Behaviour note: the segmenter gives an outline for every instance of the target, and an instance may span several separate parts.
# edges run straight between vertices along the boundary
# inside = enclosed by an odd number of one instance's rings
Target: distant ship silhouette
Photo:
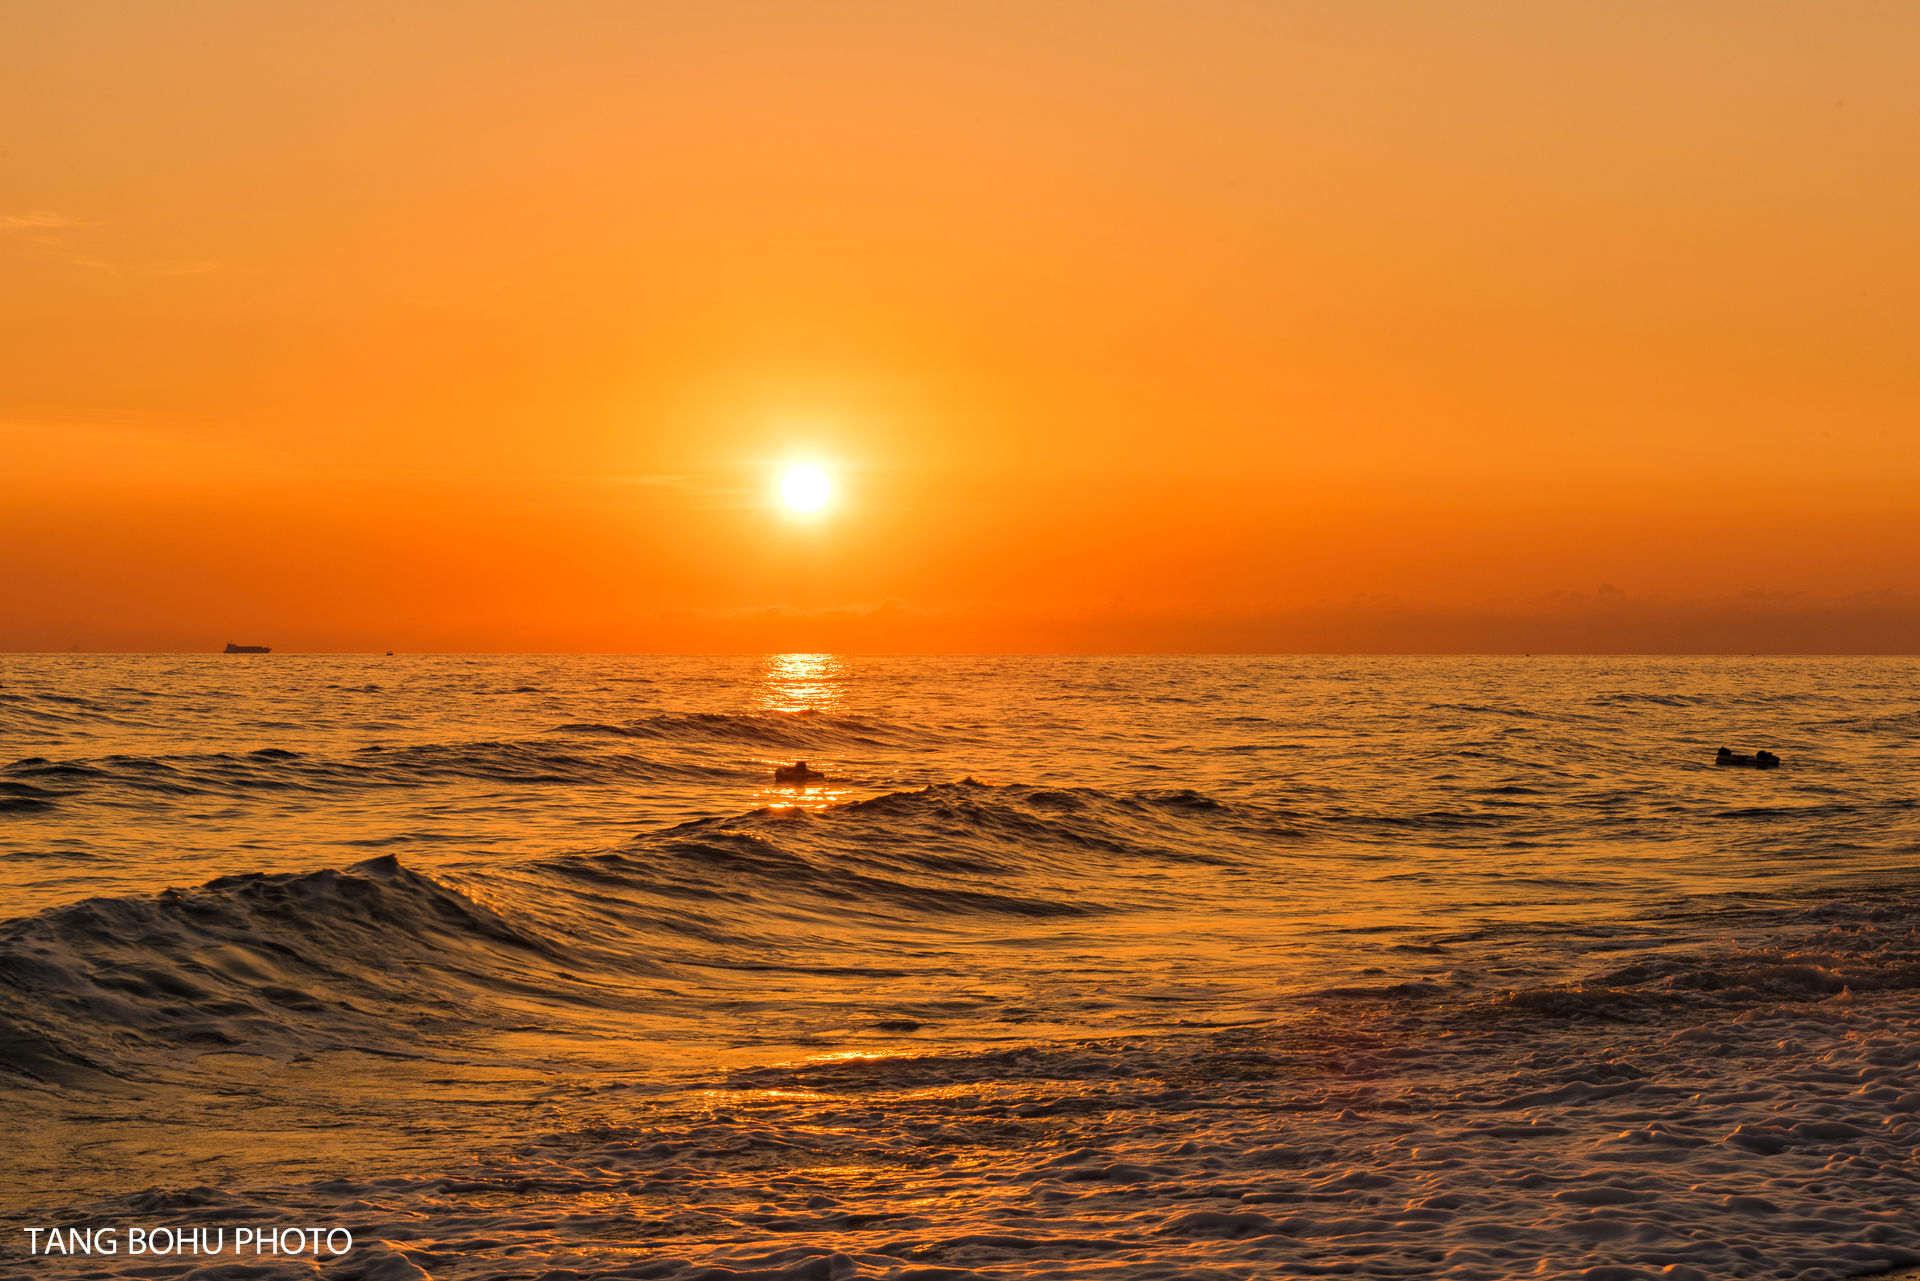
[[[223,653],[229,654],[263,654],[271,652],[270,647],[253,645],[239,645],[230,641],[226,643]]]

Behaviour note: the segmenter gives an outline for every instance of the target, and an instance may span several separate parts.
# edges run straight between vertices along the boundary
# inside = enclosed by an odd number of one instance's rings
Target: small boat
[[[825,780],[826,776],[822,773],[811,768],[806,761],[802,760],[791,765],[777,766],[774,771],[775,781],[785,783],[801,783]]]
[[[228,641],[225,646],[223,652],[227,654],[264,654],[272,652],[268,646],[247,645],[241,645]]]

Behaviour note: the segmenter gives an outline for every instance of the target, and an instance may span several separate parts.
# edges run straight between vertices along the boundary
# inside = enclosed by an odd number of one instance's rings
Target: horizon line
[[[15,650],[0,648],[0,655],[12,657],[135,656],[206,656],[237,659],[256,659],[293,656],[432,657],[588,657],[741,658],[812,654],[868,658],[1032,657],[1039,658],[1102,657],[1198,658],[1203,657],[1644,657],[1920,657],[1920,650],[1525,650],[1373,650],[1001,650],[877,651],[834,649],[790,649],[685,651],[617,650],[446,650],[274,649],[265,654],[229,654],[217,649],[128,650],[121,649]]]

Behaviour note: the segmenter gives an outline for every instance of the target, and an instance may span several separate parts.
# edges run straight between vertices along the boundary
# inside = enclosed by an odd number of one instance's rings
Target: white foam
[[[354,1231],[360,1276],[483,1277],[543,1269],[632,1278],[1058,1277],[1297,1276],[1632,1279],[1845,1278],[1920,1262],[1915,1156],[1920,1156],[1920,994],[1896,993],[1752,1008],[1699,1023],[1626,1027],[1488,1017],[1323,1014],[1217,1036],[1087,1043],[1036,1053],[838,1060],[747,1072],[663,1099],[594,1084],[549,1100],[554,1128],[520,1147],[454,1173],[173,1202],[182,1224],[248,1212],[340,1224]]]

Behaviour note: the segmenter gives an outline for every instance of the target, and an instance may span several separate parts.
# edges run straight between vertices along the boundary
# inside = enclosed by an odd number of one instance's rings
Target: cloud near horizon
[[[1452,605],[1373,595],[1284,609],[1191,611],[1091,607],[1038,611],[979,603],[924,607],[902,598],[816,607],[784,606],[650,611],[621,622],[483,618],[462,625],[425,627],[309,616],[222,618],[212,631],[173,627],[149,640],[95,631],[89,643],[63,637],[58,626],[14,624],[0,639],[0,650],[55,651],[69,648],[192,651],[216,648],[230,630],[284,651],[590,652],[721,653],[830,652],[863,653],[1173,653],[1317,654],[1578,653],[1605,654],[1920,654],[1920,596],[1890,590],[1832,595],[1755,591],[1710,598],[1639,596],[1605,585],[1593,591],[1562,590],[1534,597]]]
[[[1491,599],[1460,605],[1420,602],[1381,594],[1273,610],[1168,611],[1088,608],[1052,611],[1015,611],[980,605],[918,607],[902,599],[810,609],[782,606],[666,615],[660,621],[677,635],[709,636],[722,649],[934,652],[946,648],[993,651],[1310,653],[1920,653],[1920,596],[1887,590],[1833,595],[1757,590],[1710,598],[1637,596],[1607,584],[1591,591],[1563,590],[1523,599]],[[942,646],[944,637],[967,636],[968,645]],[[1036,638],[1030,647],[1008,642],[1019,636]]]

